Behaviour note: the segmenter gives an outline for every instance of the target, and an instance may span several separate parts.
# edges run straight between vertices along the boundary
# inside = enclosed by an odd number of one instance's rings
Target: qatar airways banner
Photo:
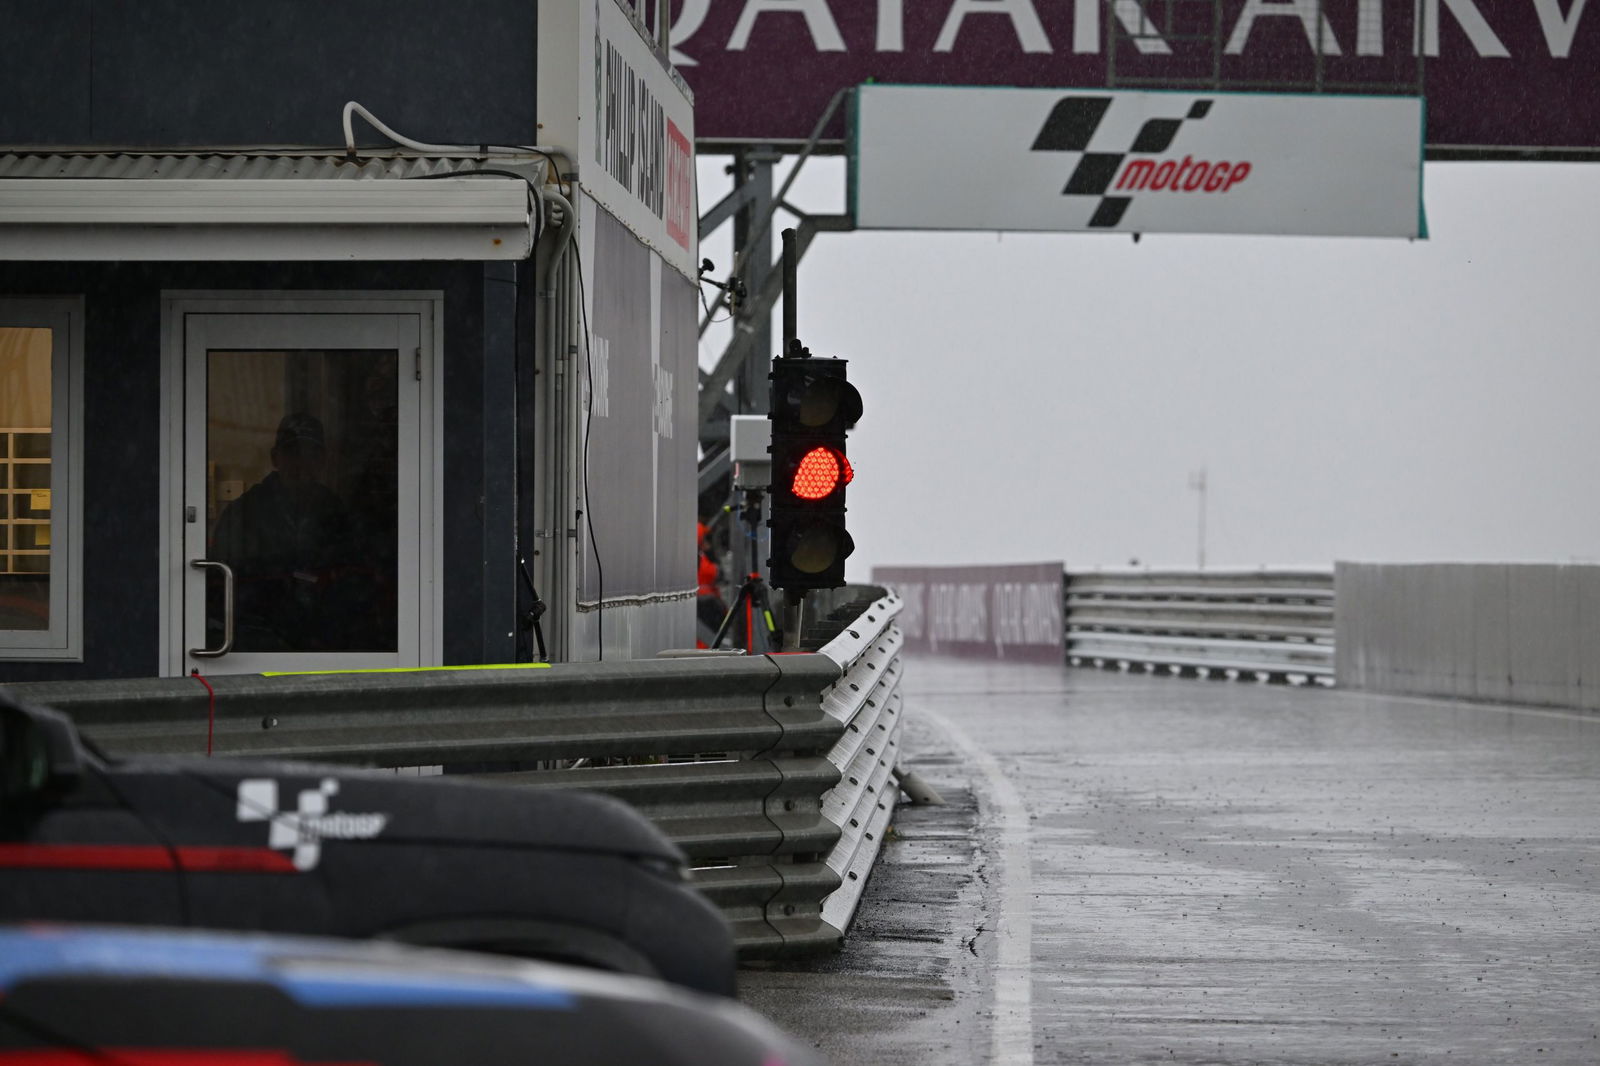
[[[971,567],[873,567],[871,583],[892,588],[902,596],[905,604],[896,620],[911,651],[1021,661],[1060,664],[1064,657],[1063,610],[1064,566],[1059,562]]]
[[[851,146],[852,210],[860,228],[1004,230],[1425,237],[1421,206],[1423,102],[1415,98],[1361,96],[1079,91],[869,85],[858,90]]]
[[[1425,95],[1428,101],[1427,145],[1432,149],[1600,149],[1600,3],[1572,0],[1224,0],[1216,4],[1141,0],[732,0],[673,0],[672,59],[696,93],[698,143],[804,142],[838,89],[867,83],[1078,88],[1189,86],[1301,88]],[[834,143],[846,137],[842,115],[827,131]]]

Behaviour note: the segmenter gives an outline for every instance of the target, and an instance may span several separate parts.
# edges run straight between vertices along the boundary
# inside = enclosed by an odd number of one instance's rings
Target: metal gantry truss
[[[734,149],[734,189],[700,218],[698,235],[702,241],[730,219],[734,224],[734,259],[727,284],[720,288],[699,327],[702,337],[719,311],[729,311],[734,319],[733,336],[712,369],[701,374],[699,408],[701,441],[709,455],[714,444],[726,444],[726,414],[766,412],[766,385],[772,354],[770,315],[782,293],[783,277],[773,266],[773,222],[780,209],[797,219],[796,256],[803,257],[817,233],[854,231],[854,219],[847,215],[810,215],[785,199],[803,166],[814,153],[851,90],[843,88],[834,95],[777,193],[773,193],[773,167],[783,156],[776,148],[756,144]],[[735,278],[746,295],[741,300],[733,297]]]
[[[780,187],[774,194],[774,167],[784,154],[772,146],[750,145],[734,148],[731,169],[735,187],[699,219],[699,236],[702,241],[728,221],[734,224],[734,260],[726,281],[720,283],[700,325],[701,337],[721,312],[733,318],[732,336],[711,370],[700,371],[698,412],[701,449],[698,484],[701,515],[734,508],[729,425],[730,415],[768,413],[768,380],[773,356],[772,313],[784,291],[784,273],[773,266],[774,222],[780,210],[796,219],[794,254],[797,263],[820,232],[849,232],[857,228],[851,215],[813,215],[788,202],[788,193],[805,163],[815,152],[852,89],[842,89],[834,95]],[[729,539],[731,572],[746,574],[763,568],[764,556],[759,527],[751,543]]]

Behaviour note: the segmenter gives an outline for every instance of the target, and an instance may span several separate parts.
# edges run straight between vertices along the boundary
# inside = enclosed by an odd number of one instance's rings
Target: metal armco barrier
[[[894,622],[904,605],[897,593],[884,592],[821,649],[845,671],[824,696],[824,710],[844,727],[844,733],[826,757],[840,775],[838,783],[821,799],[824,818],[841,829],[839,839],[827,856],[826,865],[841,881],[840,887],[824,899],[821,914],[824,930],[836,930],[840,939],[847,932],[890,822],[899,791],[892,778],[898,758],[904,699],[899,688],[903,666],[899,657],[905,640]]]
[[[1074,665],[1163,668],[1182,673],[1271,680],[1331,679],[1334,672],[1334,583],[1332,570],[1183,571],[1098,572],[1069,574],[1066,583],[1066,658]]]
[[[524,668],[212,677],[214,721],[206,689],[192,678],[10,685],[16,697],[68,712],[87,736],[113,756],[206,753],[208,740],[217,756],[326,761],[380,767],[436,765],[509,786],[590,789],[622,798],[651,818],[692,860],[695,882],[730,918],[742,957],[757,957],[836,947],[846,931],[893,809],[893,772],[900,712],[898,599],[873,587],[868,596],[834,612],[824,631],[841,630],[817,653],[738,657],[660,659]],[[544,763],[562,768],[518,771],[509,767]]]
[[[303,759],[382,767],[654,755],[687,755],[707,751],[761,751],[804,743],[826,749],[836,729],[815,707],[808,723],[796,713],[839,673],[823,656],[790,656],[706,660],[668,659],[556,665],[547,669],[528,669],[214,676],[207,679],[216,693],[213,749],[216,755]],[[206,753],[208,724],[208,692],[191,677],[103,682],[67,682],[11,686],[17,696],[68,712],[89,737],[114,755]]]

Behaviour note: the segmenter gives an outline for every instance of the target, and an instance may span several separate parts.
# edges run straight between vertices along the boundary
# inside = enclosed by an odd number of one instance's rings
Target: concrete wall
[[[1525,564],[1445,564],[1399,565],[1339,563],[1336,568],[1336,674],[1338,686],[1391,692],[1600,710],[1600,566]]]

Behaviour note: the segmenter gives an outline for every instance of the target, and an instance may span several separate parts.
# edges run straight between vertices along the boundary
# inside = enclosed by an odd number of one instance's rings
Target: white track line
[[[1027,812],[1020,796],[994,757],[982,749],[945,716],[918,705],[916,713],[945,733],[954,746],[983,774],[997,823],[1001,871],[996,916],[996,971],[994,983],[995,1010],[992,1023],[990,1063],[994,1066],[1033,1066],[1031,956],[1031,877]]]

